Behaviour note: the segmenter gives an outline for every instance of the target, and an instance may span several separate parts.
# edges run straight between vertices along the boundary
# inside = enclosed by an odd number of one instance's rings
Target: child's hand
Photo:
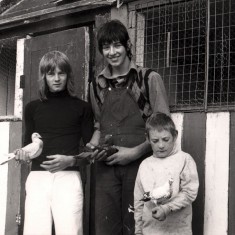
[[[161,206],[156,206],[156,207],[152,209],[152,217],[160,221],[164,221],[166,219],[166,215],[165,212]]]

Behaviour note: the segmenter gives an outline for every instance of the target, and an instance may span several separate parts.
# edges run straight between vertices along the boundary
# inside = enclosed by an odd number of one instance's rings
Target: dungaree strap
[[[152,69],[148,69],[147,71],[146,69],[146,72],[144,76],[144,80],[146,92],[146,97],[148,103],[149,101],[149,92],[148,79],[149,75],[153,70]]]

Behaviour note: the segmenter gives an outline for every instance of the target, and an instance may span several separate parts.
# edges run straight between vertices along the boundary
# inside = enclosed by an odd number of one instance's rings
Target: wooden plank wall
[[[20,120],[17,122],[10,122],[9,127],[9,150],[10,152],[22,146],[22,121],[20,121],[22,118],[22,111],[23,89],[20,88],[20,76],[24,73],[23,69],[24,59],[24,39],[19,39],[17,42],[16,70],[15,79],[15,85],[14,116]],[[20,201],[21,179],[21,166],[16,166],[15,161],[11,161],[8,166],[7,202],[6,221],[5,230],[5,234],[12,235],[18,234],[19,228],[18,224],[16,222],[16,215],[20,206]]]
[[[8,173],[8,164],[5,164],[0,166],[0,235],[4,235],[5,233],[6,212],[6,208],[7,202],[6,204],[7,198],[7,189],[8,177],[7,179]],[[1,154],[8,153],[9,147],[9,122],[0,122],[0,158],[4,158],[5,159],[3,155]]]
[[[230,159],[229,164],[229,191],[228,198],[229,202],[228,207],[228,219],[229,217],[228,224],[228,234],[230,235],[234,235],[235,233],[235,199],[234,201],[235,193],[235,112],[231,112],[230,115],[230,132],[229,155]]]
[[[20,204],[20,200],[21,178],[21,166],[16,164],[17,163],[13,160],[8,163],[8,177],[7,198],[7,204],[6,219],[5,234],[9,235],[13,235],[18,234],[18,225],[16,222],[16,215],[18,211]],[[11,152],[18,148],[22,147],[22,140],[21,136],[22,128],[22,122],[11,122],[10,125],[9,131],[10,135],[9,144],[9,152]]]
[[[189,153],[194,159],[196,163],[199,176],[199,184],[200,182],[199,190],[197,198],[193,204],[193,219],[192,226],[194,235],[203,235],[204,213],[204,204],[205,200],[204,196],[205,186],[205,168],[204,164],[205,160],[205,151],[206,141],[205,137],[206,129],[206,117],[205,113],[188,113],[184,115],[184,119],[183,130],[184,130],[182,144],[182,150]]]
[[[200,181],[200,186],[198,196],[196,200],[193,204],[193,227],[194,235],[210,234],[217,235],[234,234],[235,228],[234,229],[235,205],[233,198],[235,190],[234,183],[234,157],[235,123],[234,112],[230,113],[184,113],[173,113],[172,117],[179,131],[179,143],[182,147],[182,150],[191,154],[195,160],[197,164]],[[16,210],[10,208],[16,208],[17,200],[17,194],[11,195],[12,188],[17,187],[17,171],[14,164],[1,166],[0,170],[1,178],[0,176],[1,185],[0,192],[1,201],[0,205],[2,213],[6,212],[6,217],[1,214],[0,230],[0,234],[16,234],[15,217]],[[1,143],[6,149],[1,148],[1,151],[7,152],[10,149],[15,149],[16,145],[20,145],[20,140],[16,133],[20,131],[21,127],[21,123],[14,123],[4,122],[0,123],[1,135]],[[11,169],[11,175],[9,174],[8,169]],[[7,202],[7,210],[4,202]],[[229,165],[229,155],[230,157],[230,168]],[[8,134],[11,133],[11,138]]]
[[[199,176],[200,184],[198,195],[196,200],[193,204],[193,217],[192,226],[194,235],[227,235],[233,235],[235,230],[234,224],[235,212],[234,194],[235,190],[234,183],[235,174],[234,159],[234,142],[235,132],[234,113],[224,112],[219,113],[186,113],[182,114],[176,113],[172,114],[173,119],[179,132],[182,133],[180,141],[183,151],[190,153],[196,162]]]
[[[206,142],[205,165],[205,197],[204,228],[204,235],[223,235],[227,234],[228,218],[228,186],[229,164],[229,137],[230,119],[228,111],[223,113],[207,113],[206,130]]]

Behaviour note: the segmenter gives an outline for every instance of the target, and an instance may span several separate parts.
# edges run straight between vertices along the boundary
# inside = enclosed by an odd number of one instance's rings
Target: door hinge
[[[21,75],[20,78],[20,88],[25,88],[25,75]]]
[[[16,216],[16,222],[19,227],[21,224],[21,214],[18,213]]]

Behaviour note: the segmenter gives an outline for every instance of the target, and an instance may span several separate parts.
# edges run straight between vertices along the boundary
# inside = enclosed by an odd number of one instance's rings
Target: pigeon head
[[[146,202],[151,200],[150,192],[146,192],[143,194],[143,198],[139,200],[142,201]]]
[[[35,133],[32,134],[32,140],[36,138],[42,139],[41,135],[40,134],[35,132]]]

